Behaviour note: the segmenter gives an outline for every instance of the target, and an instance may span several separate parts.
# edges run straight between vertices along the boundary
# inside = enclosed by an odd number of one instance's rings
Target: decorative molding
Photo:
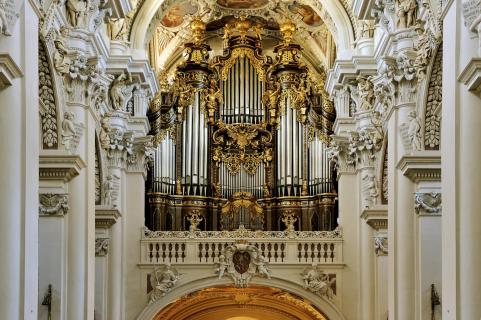
[[[9,86],[13,85],[13,80],[23,76],[23,73],[19,66],[18,66],[8,53],[0,53],[0,90],[2,90]]]
[[[63,216],[68,212],[69,208],[68,202],[68,198],[67,194],[54,194],[51,193],[47,194],[39,194],[39,215],[44,216]]]
[[[403,156],[397,164],[397,168],[401,170],[405,176],[409,178],[415,183],[422,181],[441,181],[441,158],[438,152],[428,152],[421,152],[411,155]]]
[[[112,225],[116,223],[117,219],[122,216],[121,215],[119,210],[103,206],[96,206],[95,215],[95,222],[96,228],[100,228],[109,229]]]
[[[481,58],[472,58],[468,64],[462,72],[458,78],[458,80],[467,86],[468,90],[473,92],[476,94],[481,95]]]
[[[234,282],[236,287],[247,287],[252,277],[257,276],[271,278],[270,271],[267,265],[267,262],[260,249],[253,245],[248,244],[244,241],[239,241],[234,244],[227,246],[219,256],[216,271],[220,280],[226,273]]]
[[[193,232],[187,231],[152,231],[145,227],[143,228],[142,239],[169,239],[173,238],[186,239],[192,238],[197,239],[204,239],[208,238],[219,239],[294,239],[324,239],[343,240],[342,232],[340,228],[338,228],[332,231],[295,231],[291,232],[279,231],[253,231],[241,228],[233,231],[197,231]]]
[[[378,206],[374,208],[370,209],[364,209],[361,215],[361,218],[365,220],[367,224],[377,231],[380,230],[386,230],[388,227],[388,217],[387,206],[383,205],[384,206]]]
[[[109,250],[110,240],[109,238],[96,238],[95,241],[95,255],[98,256],[105,256],[107,255]]]
[[[55,84],[53,74],[50,67],[48,54],[45,42],[39,39],[38,43],[39,47],[38,59],[39,75],[39,95],[42,144],[43,149],[58,149],[59,135],[56,95],[54,91]]]
[[[59,180],[64,182],[68,182],[80,173],[81,169],[85,168],[86,166],[85,162],[77,155],[53,154],[41,154],[40,157],[39,170],[39,174],[40,180]]]
[[[414,198],[415,202],[415,209],[417,214],[421,215],[425,214],[432,215],[440,215],[442,204],[442,193],[430,192],[432,193],[416,193]]]
[[[375,237],[374,238],[374,244],[375,252],[377,256],[381,256],[388,255],[388,238],[385,236],[377,236]]]

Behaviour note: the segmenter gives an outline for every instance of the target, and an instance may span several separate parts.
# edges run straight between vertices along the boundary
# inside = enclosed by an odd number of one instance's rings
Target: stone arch
[[[49,55],[46,44],[40,37],[39,40],[39,51],[38,55],[39,75],[39,97],[40,115],[41,145],[43,149],[58,149],[59,139],[59,118],[58,105],[55,90],[55,86],[54,75],[52,71],[52,67],[49,61]]]
[[[423,106],[424,130],[423,134],[424,140],[424,146],[425,150],[439,150],[441,139],[441,123],[442,101],[442,78],[443,74],[442,70],[443,58],[443,53],[442,42],[438,47],[436,54],[431,65],[428,81],[426,82],[427,87],[422,106]]]
[[[277,288],[298,296],[308,301],[325,315],[330,320],[345,320],[345,318],[336,306],[330,301],[313,293],[308,291],[298,284],[284,279],[272,277],[271,279],[259,278],[255,278],[250,281],[251,285],[256,285]],[[164,298],[150,304],[142,311],[136,320],[152,320],[159,312],[173,301],[182,297],[200,290],[222,285],[232,285],[232,282],[227,279],[219,279],[215,276],[211,276],[191,281],[179,286],[174,289],[170,292]]]

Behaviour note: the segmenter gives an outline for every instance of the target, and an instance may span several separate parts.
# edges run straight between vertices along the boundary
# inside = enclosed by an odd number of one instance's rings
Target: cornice
[[[481,58],[472,58],[468,64],[461,73],[458,79],[461,82],[466,85],[469,91],[472,91],[477,94],[481,94]]]
[[[373,75],[377,73],[377,65],[375,59],[371,56],[354,56],[348,60],[337,60],[334,65],[332,70],[329,72],[328,77],[326,84],[326,90],[331,96],[336,86],[346,84],[350,82],[355,80],[359,74],[366,75]]]
[[[103,206],[96,206],[95,213],[95,222],[96,228],[100,228],[109,229],[112,225],[116,223],[117,219],[122,216],[121,215],[120,211],[117,209],[107,207]]]
[[[85,168],[86,166],[85,162],[77,155],[53,154],[40,154],[39,171],[39,176],[40,180],[60,180],[64,182],[68,182],[80,173],[81,169]]]
[[[380,205],[382,206],[377,206],[373,208],[366,209],[362,211],[361,218],[365,220],[367,224],[376,230],[386,230],[388,227],[388,213],[387,206],[385,205]]]
[[[0,53],[0,90],[2,90],[9,86],[11,86],[15,78],[23,77],[23,72],[8,53]]]
[[[420,152],[413,155],[406,155],[401,158],[396,167],[401,170],[404,176],[406,176],[415,183],[422,181],[441,181],[441,158],[438,152],[431,152],[428,151],[424,152]]]

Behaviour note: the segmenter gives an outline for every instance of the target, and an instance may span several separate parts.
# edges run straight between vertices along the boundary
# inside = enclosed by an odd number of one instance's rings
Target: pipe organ
[[[293,229],[281,221],[291,221],[286,216],[297,218],[296,228],[303,230],[331,230],[337,226],[336,194],[333,178],[333,170],[327,158],[326,147],[335,117],[333,106],[323,88],[324,74],[309,69],[302,60],[302,48],[292,41],[296,26],[289,20],[278,28],[283,38],[274,49],[275,58],[263,54],[262,27],[249,18],[243,16],[224,25],[223,55],[210,57],[211,48],[204,41],[206,25],[197,17],[190,25],[194,41],[185,45],[184,54],[185,61],[177,67],[175,78],[170,85],[164,77],[161,82],[161,89],[153,100],[148,114],[156,147],[155,159],[150,168],[147,182],[146,223],[151,230],[189,230],[192,214],[201,215],[204,222],[201,227],[208,230],[230,230],[240,228],[275,230]]]

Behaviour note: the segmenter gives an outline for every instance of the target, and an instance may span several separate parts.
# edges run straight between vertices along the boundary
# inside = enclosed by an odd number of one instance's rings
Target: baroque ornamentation
[[[388,253],[388,238],[385,236],[378,236],[374,237],[374,247],[376,255],[380,256],[381,255],[387,255]]]
[[[414,26],[416,19],[417,4],[416,0],[397,0],[396,14],[398,18],[397,24],[398,28],[408,28]]]
[[[109,207],[111,207],[115,208],[118,206],[117,201],[119,195],[120,181],[120,177],[114,174],[110,174],[106,176],[105,181],[103,184],[102,192],[103,194],[103,204]]]
[[[326,297],[330,300],[334,300],[334,292],[333,287],[336,282],[336,277],[328,275],[324,271],[320,269],[318,265],[314,263],[311,267],[306,268],[301,275],[304,283],[304,288],[322,297]]]
[[[237,287],[247,287],[252,277],[257,276],[266,277],[270,280],[271,275],[265,259],[258,247],[242,242],[228,246],[224,249],[219,257],[218,267],[215,269],[220,280],[226,273],[234,282]]]
[[[69,208],[68,202],[68,198],[66,194],[40,194],[39,203],[39,215],[64,215],[68,212]]]
[[[186,239],[190,238],[205,239],[209,238],[224,239],[224,238],[231,239],[290,239],[293,237],[297,239],[342,239],[342,230],[338,228],[332,231],[294,231],[294,233],[282,231],[254,231],[241,228],[231,231],[197,231],[192,234],[190,231],[151,231],[145,226],[143,236],[146,239],[166,239],[175,238]]]
[[[0,0],[0,34],[2,34],[6,36],[10,36],[11,34],[9,29],[8,22],[6,14],[6,8],[7,0]]]
[[[78,123],[74,123],[75,116],[73,112],[67,111],[64,114],[64,119],[62,122],[62,143],[67,151],[74,153],[79,143],[81,137],[83,133],[83,125]]]
[[[401,136],[405,139],[407,144],[406,147],[409,152],[413,152],[420,151],[422,142],[421,131],[421,126],[419,118],[417,115],[416,111],[412,110],[408,115],[409,124],[405,123],[401,125]]]
[[[359,76],[357,79],[358,84],[357,87],[358,98],[357,111],[358,112],[368,111],[373,109],[374,97],[374,88],[372,83],[369,79]]]
[[[108,238],[96,238],[95,241],[95,255],[98,256],[105,256],[108,254],[110,239]]]
[[[193,232],[196,231],[200,231],[200,229],[198,227],[199,225],[204,219],[200,213],[199,210],[195,210],[195,209],[188,213],[188,214],[186,219],[190,222],[189,231]]]
[[[374,205],[377,204],[377,200],[379,196],[379,189],[377,185],[377,182],[376,177],[374,174],[366,172],[362,178],[363,182],[363,208],[370,208]]]
[[[422,211],[431,214],[436,213],[434,214],[440,213],[441,209],[442,198],[441,193],[431,192],[433,193],[415,193],[415,209],[418,214]]]
[[[126,103],[130,98],[134,89],[137,88],[137,85],[133,83],[130,73],[128,76],[124,73],[119,74],[112,82],[110,90],[110,99],[112,106],[114,110],[120,110],[125,111],[126,107]]]
[[[297,222],[298,218],[296,216],[295,212],[294,212],[290,210],[287,210],[283,212],[281,221],[285,224],[286,228],[285,231],[287,232],[291,232],[295,231],[295,226],[293,225]]]
[[[442,47],[440,45],[434,61],[430,77],[427,96],[425,116],[424,133],[424,147],[428,150],[439,150],[440,140],[441,113],[442,109]]]
[[[150,294],[149,303],[152,303],[160,299],[172,290],[177,283],[180,277],[180,275],[176,269],[172,267],[170,263],[167,263],[164,265],[154,269],[150,276],[150,282],[153,289]]]
[[[57,149],[58,145],[58,129],[57,120],[56,97],[53,89],[54,83],[49,64],[46,48],[44,42],[40,41],[39,44],[39,88],[40,110],[43,149]]]

